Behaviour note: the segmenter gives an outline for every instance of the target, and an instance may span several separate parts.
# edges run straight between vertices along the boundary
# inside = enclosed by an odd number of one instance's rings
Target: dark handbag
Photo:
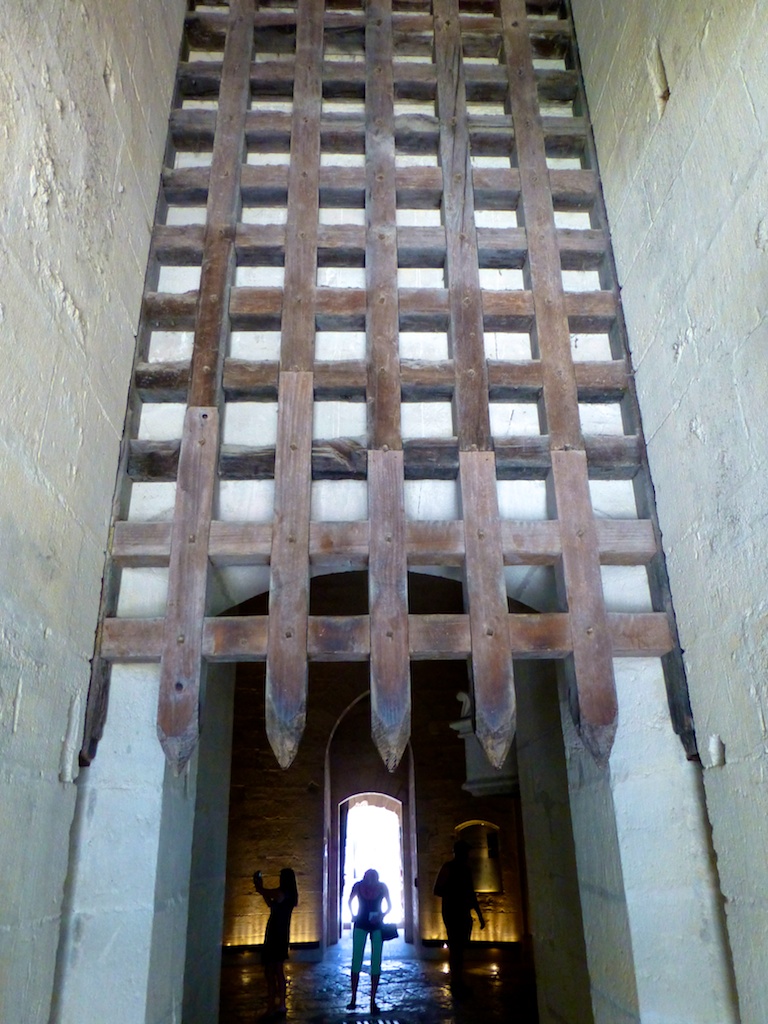
[[[398,937],[398,930],[395,925],[387,923],[382,923],[381,927],[382,939],[386,941],[394,939]]]

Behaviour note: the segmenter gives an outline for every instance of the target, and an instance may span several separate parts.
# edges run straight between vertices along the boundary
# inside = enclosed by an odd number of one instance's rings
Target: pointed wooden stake
[[[402,451],[370,451],[368,457],[370,540],[369,575],[371,710],[373,739],[388,769],[393,771],[401,759],[410,735],[411,707],[407,589],[407,568]]]
[[[565,663],[575,723],[586,746],[600,764],[607,764],[616,731],[618,710],[613,671],[613,652],[610,631],[603,598],[598,542],[588,483],[586,454],[582,451],[552,452],[554,486],[557,508],[566,512],[560,523],[562,547],[562,575],[571,622],[572,654]]]
[[[465,537],[465,586],[472,641],[472,668],[476,734],[492,766],[500,768],[511,746],[516,724],[516,707],[510,639],[508,606],[503,569],[503,555],[496,489],[495,458],[493,452],[460,452],[461,498]]]
[[[219,418],[216,408],[189,408],[186,413],[177,480],[175,510],[171,538],[168,591],[161,661],[161,676],[157,726],[159,739],[169,762],[177,774],[183,770],[196,745],[198,734],[198,711],[202,662],[202,637],[205,618],[210,522],[218,452]]]
[[[275,477],[275,513],[270,563],[271,569],[266,686],[267,735],[280,765],[287,768],[295,757],[305,724],[307,684],[307,648],[309,593],[309,533],[311,482],[312,416],[313,383],[312,374],[305,372],[282,372],[280,381]]]

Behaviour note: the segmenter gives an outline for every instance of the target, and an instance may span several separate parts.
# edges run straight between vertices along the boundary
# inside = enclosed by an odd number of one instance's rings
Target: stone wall
[[[518,662],[515,668],[518,719],[517,744],[530,907],[530,919],[540,1024],[594,1024],[590,981],[584,935],[584,923],[579,889],[565,754],[558,696],[558,686],[554,662]]]
[[[703,765],[706,797],[726,911],[743,1024],[762,1024],[768,1016],[768,862],[762,854],[768,841],[767,728],[768,600],[765,587],[768,438],[768,206],[768,160],[768,72],[764,56],[765,3],[746,0],[714,4],[696,0],[681,4],[643,0],[628,6],[573,0],[574,13],[635,368],[638,390]]]
[[[0,593],[0,802],[4,827],[0,833],[3,896],[0,917],[0,1019],[25,1023],[48,1021],[75,794],[74,789],[108,526],[145,267],[184,7],[183,0],[61,3],[19,1],[5,7],[0,32],[0,179],[3,187],[0,222],[0,328],[4,361],[0,382],[0,476],[0,562],[4,578]]]
[[[185,1024],[210,1024],[217,1019],[219,1003],[224,896],[225,890],[232,727],[236,667],[228,664],[207,666],[204,699],[204,726],[201,732],[197,762],[194,826],[188,896],[189,911],[186,932],[183,1009],[182,1018]]]

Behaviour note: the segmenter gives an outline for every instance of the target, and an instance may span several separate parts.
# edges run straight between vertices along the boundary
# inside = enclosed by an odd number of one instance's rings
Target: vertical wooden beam
[[[254,0],[233,0],[224,53],[210,176],[211,186],[208,197],[200,285],[197,308],[188,405],[204,407],[218,406],[224,353],[229,329],[228,307],[235,266],[235,232],[240,206],[240,182],[245,143],[244,129],[250,94],[250,68],[253,46]]]
[[[396,213],[393,52],[391,0],[370,0],[366,7],[366,276],[367,298],[366,323],[368,380],[367,387],[369,442],[372,448],[401,449],[400,401],[401,397],[397,271],[398,267]]]
[[[299,0],[296,13],[296,52],[294,66],[294,81],[285,242],[285,266],[281,328],[281,369],[311,371],[313,367],[315,323],[315,304],[319,202],[319,176],[321,149],[320,122],[322,103],[322,72],[324,4],[315,0]]]
[[[488,380],[484,346],[482,297],[480,281],[459,13],[458,0],[434,0],[435,51],[443,190],[443,216],[446,235],[446,269],[451,319],[450,334],[456,377],[454,408],[459,447],[459,478],[465,538],[465,601],[470,619],[475,730],[490,762],[499,768],[509,749],[515,730],[515,701],[504,567],[498,509],[495,460],[490,429]]]
[[[116,522],[124,518],[124,509],[128,507],[130,486],[125,469],[129,447],[129,432],[127,428],[122,439],[118,473],[118,484],[112,506],[112,523],[108,540],[106,562],[102,585],[97,633],[92,663],[83,734],[83,741],[79,756],[80,767],[90,765],[97,752],[107,718],[111,677],[111,663],[102,656],[103,635],[105,619],[115,616],[118,606],[119,594],[122,574],[112,555]],[[129,419],[134,416],[129,411]]]
[[[503,556],[496,485],[495,458],[493,452],[460,452],[461,493],[466,555],[465,590],[471,633],[475,731],[492,765],[500,768],[509,750],[516,728],[516,710],[510,642],[508,605],[503,568]]]
[[[275,470],[275,502],[271,560],[266,685],[266,724],[268,738],[279,764],[287,768],[295,757],[305,724],[307,681],[307,639],[309,600],[309,532],[311,485],[312,399],[313,378],[311,373],[287,371],[281,374]]]
[[[583,448],[578,409],[577,387],[570,345],[570,333],[563,290],[559,249],[556,230],[532,53],[527,28],[525,0],[501,0],[504,51],[510,84],[509,101],[514,127],[515,141],[521,184],[521,201],[519,207],[526,231],[528,250],[528,270],[535,311],[535,340],[541,362],[547,431],[552,449]]]
[[[411,706],[407,585],[407,560],[403,481],[404,477],[403,452],[374,450],[368,452],[368,481],[370,530],[369,574],[370,663],[372,734],[378,749],[390,772],[399,764],[410,735]]]
[[[571,626],[572,653],[565,661],[565,671],[573,715],[583,741],[599,764],[607,763],[616,733],[618,708],[613,674],[612,645],[603,597],[597,534],[588,484],[586,454],[582,451],[552,451],[552,475],[562,546],[562,576]]]
[[[211,173],[212,188],[209,193],[200,286],[196,314],[189,395],[180,455],[170,556],[169,585],[164,630],[157,731],[167,758],[176,772],[182,771],[197,742],[199,693],[202,668],[202,630],[206,607],[208,563],[208,543],[218,459],[221,378],[225,344],[229,329],[228,304],[235,263],[234,237],[240,205],[240,170],[243,158],[245,117],[249,100],[254,11],[254,0],[233,0],[224,54]]]
[[[682,651],[680,644],[664,554],[647,460],[644,456],[642,468],[633,481],[638,517],[651,520],[657,549],[656,554],[647,566],[649,589],[654,610],[664,611],[669,621],[673,639],[672,649],[662,657],[662,663],[671,721],[674,731],[679,737],[689,760],[698,760],[699,752]],[[636,402],[633,388],[632,398]]]
[[[521,206],[527,235],[529,275],[535,310],[535,337],[542,368],[544,407],[552,457],[551,490],[560,528],[563,555],[558,570],[561,591],[571,617],[574,649],[565,666],[571,692],[571,705],[581,737],[599,763],[607,763],[616,729],[617,707],[610,641],[601,583],[599,553],[588,483],[588,468],[580,426],[577,391],[549,177],[526,12],[525,0],[501,0],[503,45],[510,85],[509,102],[513,120],[521,186]]]
[[[484,348],[482,299],[479,278],[469,135],[468,130],[458,0],[434,0],[435,54],[440,135],[440,155],[443,179],[443,217],[446,234],[446,271],[450,311],[449,333],[456,376],[454,404],[459,450],[487,450],[491,447],[487,371]]]
[[[280,765],[287,768],[295,757],[305,724],[307,685],[307,637],[309,606],[309,527],[311,507],[311,465],[313,413],[313,374],[318,221],[324,3],[299,0],[296,15],[297,33],[285,244],[285,272],[281,326],[281,365],[278,396],[278,416],[275,473],[275,515],[272,540],[266,685],[266,718],[268,739]]]
[[[372,735],[382,758],[391,771],[398,765],[410,735],[411,712],[404,479],[400,408],[401,396],[397,267],[396,184],[392,10],[391,0],[369,0],[366,7],[366,276],[367,399],[369,440],[368,465],[368,495],[370,530],[369,569],[370,663]]]
[[[169,762],[178,773],[185,766],[197,743],[199,690],[202,662],[202,635],[206,606],[210,513],[217,462],[218,412],[214,407],[208,409],[190,408],[186,411],[176,488],[176,500],[172,527],[168,590],[161,661],[161,682],[157,725],[159,738]]]

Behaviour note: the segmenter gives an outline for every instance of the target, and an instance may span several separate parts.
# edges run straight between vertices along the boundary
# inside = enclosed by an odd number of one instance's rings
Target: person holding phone
[[[267,987],[267,1010],[263,1017],[283,1016],[287,1013],[286,998],[286,982],[284,964],[288,957],[291,915],[298,902],[298,892],[295,874],[292,868],[283,868],[280,873],[278,887],[265,889],[261,871],[257,871],[253,877],[255,888],[270,908],[270,914],[266,927],[262,949],[262,961]]]

